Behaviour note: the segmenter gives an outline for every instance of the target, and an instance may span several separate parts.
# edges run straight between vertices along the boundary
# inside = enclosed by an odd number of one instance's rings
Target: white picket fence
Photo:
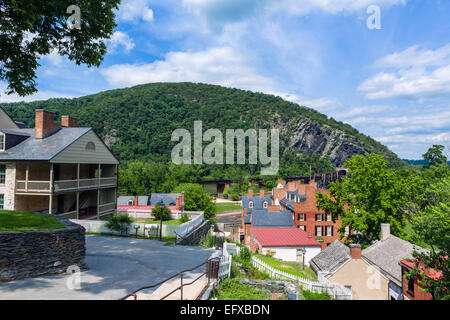
[[[330,282],[326,280],[322,281],[312,280],[306,278],[293,275],[276,269],[270,266],[254,256],[252,256],[251,261],[252,265],[259,270],[268,274],[274,279],[283,280],[295,281],[304,289],[313,292],[318,293],[327,292],[332,298],[342,300],[352,300],[352,294],[351,290],[339,284]]]
[[[230,277],[232,261],[232,255],[227,254],[223,254],[220,259],[219,267],[219,271],[218,276],[220,281],[221,280],[225,278],[229,278]]]
[[[198,216],[187,222],[180,225],[176,228],[177,237],[182,236],[180,237],[184,237],[187,235],[196,228],[203,222],[204,218],[204,214],[202,211]]]
[[[239,255],[240,251],[240,247],[233,243],[224,242],[223,247],[223,252],[229,255]]]

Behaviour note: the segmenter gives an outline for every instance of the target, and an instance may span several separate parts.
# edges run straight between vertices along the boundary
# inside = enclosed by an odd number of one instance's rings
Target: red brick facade
[[[294,203],[294,222],[297,227],[304,229],[307,233],[311,235],[322,244],[322,249],[324,249],[334,241],[339,239],[340,237],[338,230],[341,226],[341,220],[337,218],[336,222],[332,222],[331,217],[326,217],[324,211],[316,209],[316,192],[320,192],[329,194],[329,190],[321,189],[317,189],[317,186],[315,182],[311,182],[308,184],[302,184],[296,181],[294,182],[289,182],[287,190],[285,188],[281,189],[274,189],[274,199],[282,199],[275,197],[275,190],[278,190],[278,195],[283,194],[284,189],[284,197],[287,191],[293,191],[297,189],[299,194],[306,194],[306,202],[298,202]],[[321,238],[324,241],[320,241]]]
[[[62,127],[75,128],[77,127],[77,118],[71,117],[67,115],[62,115],[61,118],[61,125]]]
[[[423,281],[420,276],[416,276],[411,279],[406,278],[405,276],[409,271],[411,267],[412,263],[408,261],[401,260],[400,265],[402,269],[402,287],[403,291],[402,292],[405,297],[410,300],[432,300],[432,295],[427,292],[423,292],[419,283],[419,281]]]

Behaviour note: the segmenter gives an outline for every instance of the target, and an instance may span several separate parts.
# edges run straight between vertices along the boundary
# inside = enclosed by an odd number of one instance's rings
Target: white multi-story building
[[[99,219],[114,213],[116,208],[117,172],[118,161],[103,142],[91,128],[77,128],[77,119],[69,116],[61,116],[61,125],[54,124],[54,113],[40,109],[35,112],[35,128],[26,129],[16,123],[0,108],[0,210],[8,210],[51,213],[67,218],[84,219],[82,218]]]

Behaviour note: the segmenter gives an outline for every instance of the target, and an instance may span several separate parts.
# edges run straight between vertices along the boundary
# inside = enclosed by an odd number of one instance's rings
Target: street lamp
[[[301,248],[303,262],[302,260],[302,271],[304,270],[305,262],[305,258],[306,250],[305,248]]]
[[[160,241],[162,241],[162,226],[163,216],[163,212],[164,204],[163,199],[161,199],[160,204],[161,211],[160,216]]]

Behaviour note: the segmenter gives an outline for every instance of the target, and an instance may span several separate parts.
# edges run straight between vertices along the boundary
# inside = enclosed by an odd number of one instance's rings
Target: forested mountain
[[[375,153],[384,155],[391,166],[396,167],[404,164],[397,156],[380,143],[362,134],[349,125],[335,120],[312,109],[300,106],[275,96],[213,85],[188,83],[152,83],[129,88],[112,90],[73,99],[52,99],[27,103],[9,103],[0,105],[14,120],[25,122],[28,127],[34,126],[34,110],[40,108],[54,111],[56,119],[65,114],[77,117],[79,126],[92,127],[109,146],[113,152],[121,161],[134,160],[161,162],[169,162],[172,147],[177,143],[171,141],[171,133],[178,128],[185,128],[192,132],[194,120],[203,120],[203,131],[212,128],[218,128],[225,134],[225,129],[280,128],[280,154],[291,159],[296,157],[326,161],[340,167],[346,159],[356,154]]]

